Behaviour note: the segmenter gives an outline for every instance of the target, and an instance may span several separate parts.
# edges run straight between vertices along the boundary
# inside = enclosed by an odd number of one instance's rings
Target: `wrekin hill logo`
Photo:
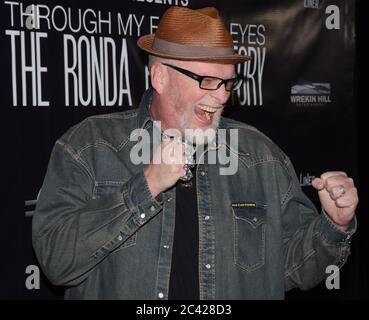
[[[330,98],[331,92],[330,83],[303,83],[301,84],[297,84],[291,87],[290,101],[297,106],[322,106],[328,104],[326,103],[331,103],[331,96]]]

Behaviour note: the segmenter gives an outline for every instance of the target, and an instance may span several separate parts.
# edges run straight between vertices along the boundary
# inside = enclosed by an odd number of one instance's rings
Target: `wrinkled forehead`
[[[235,66],[231,64],[224,64],[208,62],[192,61],[178,61],[176,65],[196,73],[200,75],[206,75],[213,76],[221,78],[230,78],[234,76],[236,71],[235,70]]]

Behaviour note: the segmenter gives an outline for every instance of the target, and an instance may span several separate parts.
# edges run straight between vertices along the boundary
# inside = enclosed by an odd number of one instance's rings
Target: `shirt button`
[[[210,269],[211,267],[211,265],[209,264],[207,264],[205,265],[206,269]]]
[[[164,296],[164,295],[161,291],[159,294],[158,292],[158,296],[161,300]]]
[[[209,220],[210,218],[209,214],[208,216],[207,214],[204,218],[205,220]]]
[[[144,219],[146,215],[144,214],[146,213],[141,213],[140,215],[141,219]]]
[[[123,237],[120,235],[116,238],[120,241],[122,241]]]
[[[152,205],[150,209],[153,213],[155,211],[155,207],[153,206]]]

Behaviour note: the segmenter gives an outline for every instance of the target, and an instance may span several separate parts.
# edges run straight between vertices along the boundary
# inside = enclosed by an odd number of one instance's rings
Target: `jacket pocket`
[[[96,181],[93,193],[93,198],[96,199],[109,195],[109,194],[120,193],[122,192],[122,187],[125,181]],[[135,245],[137,240],[137,232],[132,235],[125,241],[121,245],[118,237],[113,239],[109,242],[105,244],[101,250],[103,255],[108,252],[120,250],[131,246]]]
[[[241,203],[232,203],[231,207],[232,207],[234,227],[234,263],[244,270],[250,272],[255,270],[263,266],[265,261],[265,240],[266,218],[266,213],[265,206],[254,202],[245,202]]]

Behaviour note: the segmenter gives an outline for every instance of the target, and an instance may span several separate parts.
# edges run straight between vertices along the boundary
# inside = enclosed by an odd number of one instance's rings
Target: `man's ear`
[[[159,94],[163,93],[163,91],[168,81],[168,76],[169,76],[166,68],[159,62],[155,62],[151,67],[150,75],[151,79],[151,83],[153,87]]]

